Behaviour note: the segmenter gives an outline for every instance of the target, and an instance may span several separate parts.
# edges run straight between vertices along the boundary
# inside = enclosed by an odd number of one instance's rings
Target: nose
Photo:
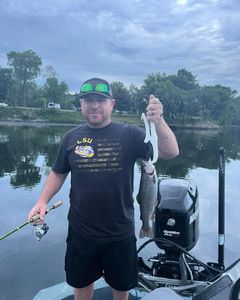
[[[99,106],[99,102],[96,100],[91,100],[90,102],[90,106],[93,108],[97,108]]]

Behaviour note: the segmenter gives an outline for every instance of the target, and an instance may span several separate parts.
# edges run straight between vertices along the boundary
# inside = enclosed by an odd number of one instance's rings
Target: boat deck
[[[35,300],[44,300],[48,299],[61,300],[74,300],[73,292],[73,288],[69,286],[66,282],[63,282],[58,284],[39,291],[37,295],[32,299]],[[103,278],[101,278],[95,282],[94,287],[94,295],[93,300],[112,300],[112,292],[110,287],[108,286]],[[141,299],[146,293],[134,289],[130,291],[128,300],[132,300]]]
[[[110,288],[108,287],[102,287],[104,288],[100,288],[94,291],[94,295],[93,300],[112,300],[112,293]],[[130,294],[128,300],[136,300],[140,298],[136,296],[136,297]],[[61,300],[74,300],[74,296],[72,295],[67,297],[66,297]]]

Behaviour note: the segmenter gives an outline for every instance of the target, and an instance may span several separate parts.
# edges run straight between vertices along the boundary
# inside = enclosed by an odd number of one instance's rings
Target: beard
[[[110,122],[110,116],[106,115],[102,113],[93,112],[89,112],[84,114],[85,119],[90,126],[93,127],[100,128],[105,126],[109,124]]]

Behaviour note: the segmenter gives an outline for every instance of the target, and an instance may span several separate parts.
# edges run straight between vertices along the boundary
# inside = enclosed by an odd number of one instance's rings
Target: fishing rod
[[[15,232],[27,225],[35,222],[40,219],[40,214],[37,214],[30,218],[30,220],[29,220],[23,224],[19,226],[18,226],[12,230],[1,237],[0,236],[0,241],[11,235]],[[57,208],[63,204],[63,202],[61,201],[57,201],[56,203],[51,206],[51,207],[47,209],[45,215],[51,211],[52,210]]]
[[[219,152],[219,195],[218,204],[219,208],[218,213],[218,262],[220,266],[224,269],[224,256],[225,236],[225,149],[222,147],[220,147]]]
[[[224,259],[225,251],[225,149],[221,146],[218,151],[218,165],[219,163],[218,170],[218,223],[218,262],[209,262],[208,265],[213,266],[211,267],[218,268],[222,272],[225,268],[225,264]]]

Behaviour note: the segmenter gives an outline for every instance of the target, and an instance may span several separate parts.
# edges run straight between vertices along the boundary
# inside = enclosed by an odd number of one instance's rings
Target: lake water
[[[240,241],[239,221],[240,205],[240,130],[235,129],[220,131],[194,131],[177,129],[175,132],[179,143],[180,151],[179,157],[169,161],[158,160],[157,166],[158,176],[165,176],[191,178],[196,182],[199,192],[200,216],[200,236],[197,244],[191,253],[204,262],[217,261],[218,223],[218,149],[223,146],[226,152],[226,213],[225,229],[226,233],[225,248],[225,261],[226,267],[239,257]],[[9,231],[26,222],[29,211],[36,202],[55,157],[61,139],[64,133],[72,127],[66,126],[21,125],[1,124],[0,130],[0,237]],[[64,204],[46,217],[46,222],[50,228],[46,236],[39,242],[34,238],[31,225],[26,226],[0,242],[0,300],[31,300],[39,290],[58,283],[65,280],[64,265],[65,242],[67,227],[68,195],[70,185],[68,177],[65,184],[52,201],[63,200]],[[136,195],[140,180],[139,166],[135,165],[134,195]],[[135,204],[136,224],[137,235],[140,227],[138,204]],[[156,250],[154,245],[145,248],[146,257]],[[137,245],[141,244],[146,240],[140,240]]]

